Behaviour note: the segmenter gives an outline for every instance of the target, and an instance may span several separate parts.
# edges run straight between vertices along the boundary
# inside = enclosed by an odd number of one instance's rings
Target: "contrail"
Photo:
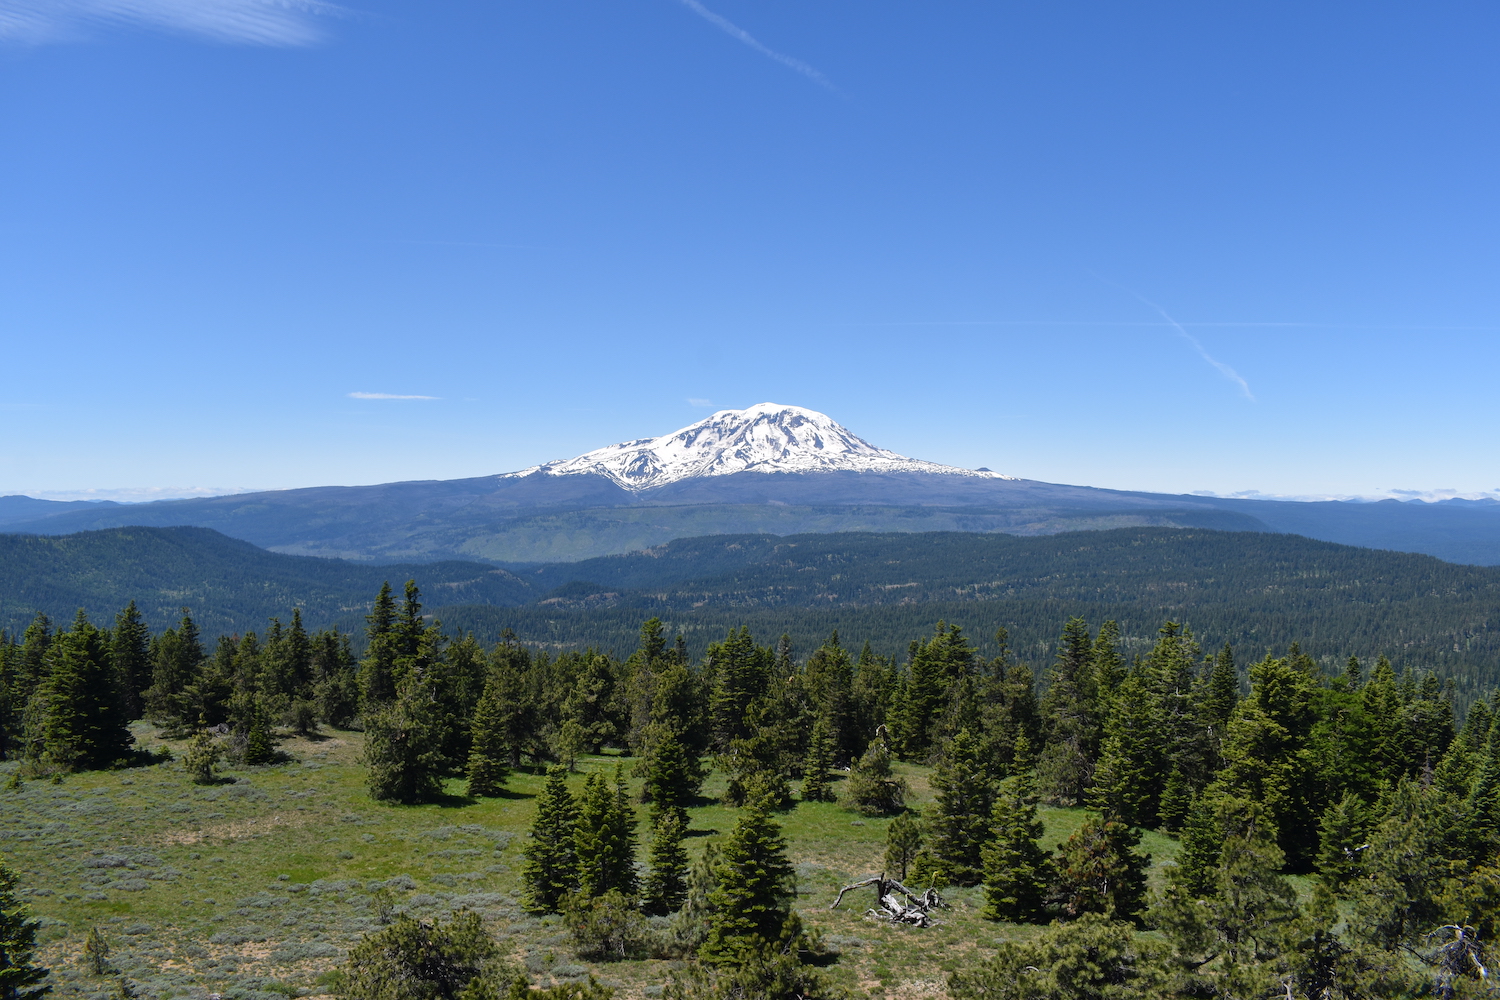
[[[813,67],[804,62],[771,49],[760,42],[746,31],[724,17],[709,10],[696,0],[679,0],[682,4],[729,35],[763,55],[776,61],[807,77],[822,86],[837,94],[837,89],[825,76]]]
[[[1230,366],[1219,361],[1209,354],[1200,342],[1160,306],[1131,289],[1093,274],[1096,278],[1129,294],[1154,310],[1185,340],[1190,344],[1203,360],[1215,368],[1228,379],[1237,384],[1245,397],[1252,402],[1256,401],[1247,381]]]

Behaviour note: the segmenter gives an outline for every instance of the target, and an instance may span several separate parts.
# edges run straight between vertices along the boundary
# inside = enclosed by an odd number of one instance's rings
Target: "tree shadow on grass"
[[[717,835],[721,832],[716,829],[688,829],[684,835],[687,838],[693,838],[713,836]]]

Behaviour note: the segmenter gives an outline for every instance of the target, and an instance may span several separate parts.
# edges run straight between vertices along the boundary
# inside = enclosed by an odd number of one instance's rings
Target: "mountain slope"
[[[0,498],[0,524],[10,531],[58,534],[127,525],[208,527],[277,552],[364,560],[420,562],[454,558],[504,562],[577,560],[654,546],[672,539],[710,534],[960,530],[1030,535],[1135,526],[1206,527],[1230,530],[1289,531],[1324,540],[1433,554],[1457,562],[1500,564],[1500,505],[1453,506],[1398,503],[1303,503],[1152,494],[1045,483],[910,459],[870,444],[822,414],[796,407],[762,404],[743,411],[724,411],[672,434],[625,443],[514,473],[449,481],[408,482],[359,487],[325,487],[140,504],[51,503],[24,498]]]
[[[15,632],[40,611],[65,624],[79,608],[85,608],[96,623],[104,624],[132,598],[155,629],[180,619],[182,607],[190,608],[202,631],[208,636],[263,628],[271,615],[287,620],[293,607],[299,607],[310,628],[365,613],[384,580],[399,588],[406,579],[419,577],[427,603],[512,604],[529,600],[533,589],[508,572],[487,564],[455,562],[384,566],[275,554],[205,528],[182,527],[109,529],[59,537],[0,535],[0,568],[5,584],[0,590],[0,626]]]

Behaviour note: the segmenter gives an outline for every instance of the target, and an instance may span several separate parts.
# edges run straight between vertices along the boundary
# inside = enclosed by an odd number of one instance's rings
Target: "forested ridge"
[[[361,620],[381,579],[422,578],[432,613],[452,630],[492,643],[508,627],[526,642],[565,648],[629,649],[641,619],[660,616],[697,657],[729,628],[746,623],[759,634],[788,634],[804,649],[837,628],[892,656],[937,618],[963,623],[988,655],[995,627],[1005,626],[1019,655],[1044,662],[1053,652],[1058,622],[1072,616],[1120,622],[1122,646],[1131,654],[1149,649],[1161,620],[1183,621],[1205,640],[1259,654],[1297,642],[1326,669],[1354,654],[1367,659],[1384,654],[1455,680],[1460,708],[1500,680],[1500,645],[1495,614],[1500,605],[1500,569],[1451,564],[1426,556],[1354,548],[1287,535],[1183,529],[1122,529],[1031,538],[963,533],[714,536],[676,541],[641,552],[574,563],[500,567],[471,562],[387,567],[266,552],[204,528],[125,528],[54,537],[0,535],[0,627],[19,632],[38,611],[63,621],[81,606],[99,615],[132,600],[154,630],[177,620],[185,606],[208,632],[244,632],[297,606],[308,628],[339,626],[363,649]]]
[[[1329,671],[1293,644],[1270,655],[1238,658],[1232,646],[1206,650],[1182,623],[1161,621],[1150,649],[1127,655],[1116,622],[1067,617],[1040,678],[999,629],[983,656],[960,627],[940,620],[891,657],[832,633],[810,649],[732,629],[698,658],[656,618],[646,621],[630,654],[530,648],[508,633],[492,646],[446,632],[425,614],[415,582],[401,596],[382,586],[365,621],[362,657],[339,631],[307,632],[297,611],[262,631],[204,640],[190,616],[154,635],[130,606],[102,629],[81,613],[65,629],[39,617],[18,640],[0,643],[5,752],[24,762],[16,780],[129,763],[134,716],[193,737],[187,770],[210,784],[219,759],[275,763],[277,724],[308,732],[324,724],[363,728],[369,795],[399,804],[443,800],[459,777],[473,799],[501,795],[517,768],[550,768],[521,877],[529,910],[560,913],[578,951],[605,961],[648,955],[694,960],[673,988],[678,996],[832,996],[817,967],[830,959],[795,914],[795,878],[777,816],[803,802],[836,798],[854,814],[893,815],[884,867],[900,892],[979,886],[993,921],[1049,925],[950,977],[953,997],[1393,997],[1481,995],[1487,988],[1487,951],[1500,919],[1500,695],[1479,699],[1457,719],[1449,688],[1431,672],[1351,657]],[[402,975],[404,949],[482,947],[475,927],[407,922],[373,934],[337,990],[352,1000],[384,976]],[[682,849],[686,817],[711,767],[727,776],[723,800],[739,810],[736,826],[692,867]],[[1053,853],[1040,848],[1039,803],[1089,807],[1093,815]],[[931,765],[935,803],[913,816],[891,759]],[[576,794],[562,780],[577,757],[613,747],[627,758],[612,781],[594,773]],[[1141,829],[1177,836],[1181,849],[1156,890],[1148,887]],[[477,962],[462,982],[503,990]],[[1310,878],[1311,896],[1301,901],[1286,875]],[[639,798],[627,793],[626,766],[644,780]]]

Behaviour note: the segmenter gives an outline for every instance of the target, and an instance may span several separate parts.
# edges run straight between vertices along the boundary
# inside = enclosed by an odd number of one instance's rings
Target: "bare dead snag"
[[[896,923],[927,927],[931,925],[933,909],[948,907],[934,888],[929,888],[919,894],[913,892],[898,881],[887,878],[882,874],[842,887],[830,909],[838,908],[846,892],[867,886],[874,886],[878,907],[866,910],[866,915]]]

